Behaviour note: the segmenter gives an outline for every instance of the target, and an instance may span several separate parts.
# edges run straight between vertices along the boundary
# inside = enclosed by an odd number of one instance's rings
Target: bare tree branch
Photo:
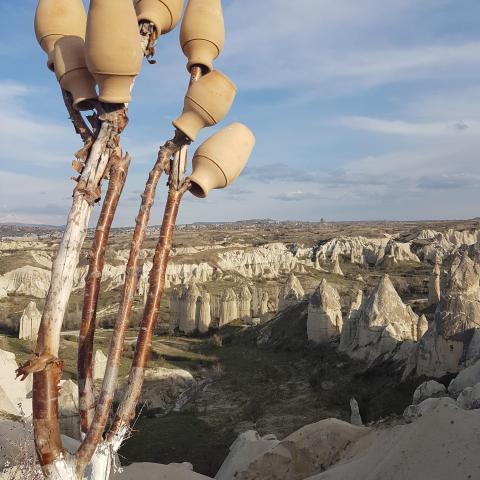
[[[82,433],[86,434],[92,420],[95,406],[95,399],[93,387],[92,360],[93,345],[96,322],[96,313],[102,273],[104,267],[105,253],[108,242],[110,230],[128,172],[130,158],[127,153],[123,158],[118,153],[112,154],[108,188],[97,225],[91,250],[89,268],[86,279],[82,317],[79,337],[78,360],[77,368],[78,372],[79,406]]]

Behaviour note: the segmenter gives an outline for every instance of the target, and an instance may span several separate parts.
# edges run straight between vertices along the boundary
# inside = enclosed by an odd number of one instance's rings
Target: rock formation
[[[251,313],[252,295],[248,287],[249,286],[244,285],[240,293],[239,297],[239,318],[243,320],[247,319],[251,317]]]
[[[305,294],[304,290],[300,282],[294,274],[291,272],[281,290],[279,297],[279,301],[278,308],[279,310],[288,306],[296,303],[302,300]]]
[[[343,323],[341,309],[340,296],[337,290],[330,285],[324,278],[311,297],[308,306],[307,329],[308,339],[317,343],[326,343],[333,337],[340,335]]]
[[[332,270],[332,274],[333,273],[337,275],[342,276],[344,275],[339,262],[339,258],[340,257],[336,256],[334,261],[334,265]]]
[[[436,263],[434,268],[431,273],[429,281],[428,300],[428,306],[437,305],[440,301],[440,294],[441,296],[440,287],[440,264]]]
[[[269,296],[268,292],[264,291],[262,294],[261,300],[260,304],[259,315],[265,315],[269,310],[268,304],[269,302]]]
[[[20,294],[38,298],[45,298],[50,285],[50,271],[40,268],[29,266],[24,266],[6,273],[3,277],[3,282],[5,290],[10,293]]]
[[[356,294],[352,303],[349,310],[347,317],[344,323],[340,340],[340,350],[345,351],[348,347],[351,341],[356,337],[359,317],[360,317],[361,309],[363,301],[363,290],[357,290]]]
[[[227,288],[224,292],[222,296],[220,301],[219,316],[219,325],[220,327],[233,321],[239,318],[238,305],[238,300],[237,296],[232,288]]]
[[[421,315],[418,320],[417,326],[416,329],[416,339],[418,343],[428,330],[429,325],[427,319],[425,315]]]
[[[480,265],[477,248],[471,247],[470,252],[466,250],[457,252],[453,256],[440,301],[435,312],[435,318],[422,338],[416,353],[416,360],[412,360],[412,365],[416,361],[416,374],[439,378],[448,373],[455,373],[466,366],[466,358],[470,364],[480,357],[480,352],[477,331],[479,326],[480,310]]]
[[[104,378],[107,362],[107,356],[100,350],[96,350],[94,358],[93,369],[93,380],[101,380]]]
[[[363,426],[363,422],[360,414],[359,407],[358,403],[356,399],[352,397],[350,400],[350,405],[351,411],[350,422],[352,425],[359,426]]]
[[[197,327],[200,333],[205,333],[209,330],[211,323],[211,317],[210,294],[206,292],[201,294],[201,295],[197,300],[198,322]]]
[[[20,321],[19,330],[19,339],[23,339],[27,340],[36,341],[41,321],[41,314],[38,310],[35,302],[31,301],[24,310],[21,317]]]
[[[195,283],[192,283],[185,291],[180,300],[181,304],[181,315],[179,325],[179,330],[186,334],[191,333],[197,328],[198,320],[198,312],[197,301],[201,294],[199,289]]]
[[[169,330],[172,334],[178,327],[179,329],[181,314],[181,299],[183,292],[175,288],[170,292],[170,313]]]
[[[404,304],[395,289],[388,275],[385,275],[370,295],[363,303],[354,320],[349,320],[348,328],[343,329],[341,343],[341,349],[351,356],[373,362],[376,358],[397,353],[403,360],[409,355],[412,344],[417,335],[416,330],[418,322],[418,317],[409,306]]]

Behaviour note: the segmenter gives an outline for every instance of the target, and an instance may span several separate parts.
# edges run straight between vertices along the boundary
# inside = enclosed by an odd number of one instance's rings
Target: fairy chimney
[[[220,301],[219,326],[222,326],[231,322],[239,318],[238,309],[238,299],[233,289],[227,288],[224,292]]]

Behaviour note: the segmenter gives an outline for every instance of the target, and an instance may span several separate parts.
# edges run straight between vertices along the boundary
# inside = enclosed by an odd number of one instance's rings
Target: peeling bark
[[[100,395],[97,404],[94,417],[90,427],[77,453],[78,471],[82,471],[89,462],[102,438],[114,397],[122,351],[126,332],[129,324],[140,273],[140,254],[146,234],[150,213],[154,200],[157,185],[163,171],[168,168],[170,157],[183,145],[187,143],[187,138],[178,132],[173,139],[160,148],[157,160],[149,175],[142,198],[141,205],[136,220],[136,224],[131,244],[129,258],[127,263],[125,280],[121,296],[119,309],[111,341],[105,374]]]
[[[102,274],[104,266],[105,255],[112,223],[125,182],[130,161],[128,154],[122,159],[118,154],[114,154],[111,159],[111,164],[108,188],[97,225],[90,255],[90,262],[86,280],[81,324],[79,338],[78,361],[77,367],[78,371],[79,406],[81,434],[86,434],[93,418],[95,399],[93,387],[92,359],[94,335],[96,324],[96,312]]]

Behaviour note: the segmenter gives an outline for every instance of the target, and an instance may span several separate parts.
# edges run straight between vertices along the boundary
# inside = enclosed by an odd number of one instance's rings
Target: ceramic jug
[[[58,39],[66,35],[77,36],[81,38],[85,38],[86,21],[86,15],[82,0],[39,0],[35,14],[34,25],[36,37],[42,49],[47,53],[48,57],[47,65],[53,71],[53,54],[55,43]]]
[[[224,188],[233,182],[239,175],[244,168],[255,144],[255,137],[251,130],[241,123],[232,123],[209,138],[198,147],[192,160],[193,171],[189,178],[192,184],[190,191],[193,195],[203,198],[207,196],[210,190]]]
[[[156,28],[157,37],[174,29],[180,19],[183,7],[183,0],[135,0],[135,8],[138,21],[148,21],[154,24]]]
[[[201,129],[208,126],[212,126],[221,121],[228,113],[233,103],[236,93],[236,87],[228,77],[219,71],[212,71],[195,82],[190,86],[185,96],[183,113],[172,124],[194,142],[198,133]]]
[[[188,59],[187,68],[190,72],[191,67],[195,65],[203,66],[205,70],[210,71],[213,69],[212,62],[219,54],[223,48],[224,44],[225,33],[223,15],[222,11],[221,0],[189,0],[185,12],[182,22],[180,36],[180,42],[182,50]]]
[[[85,47],[87,67],[94,77],[99,87],[99,98],[102,102],[111,103],[128,103],[131,99],[131,91],[135,77],[140,72],[143,54],[140,42],[140,37],[137,19],[132,0],[91,0],[87,20]]]
[[[73,98],[73,106],[79,110],[86,110],[91,108],[91,100],[96,98],[95,81],[86,66],[84,40],[76,36],[65,36],[56,41],[53,58],[54,60],[55,73],[60,84],[63,89],[71,93]]]

